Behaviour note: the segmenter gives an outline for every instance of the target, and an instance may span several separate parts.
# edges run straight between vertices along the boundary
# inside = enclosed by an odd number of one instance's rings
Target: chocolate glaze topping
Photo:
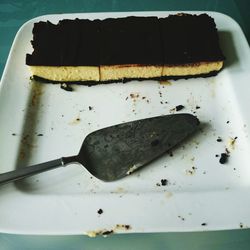
[[[62,20],[57,24],[53,24],[48,21],[35,23],[33,30],[33,39],[32,43],[34,50],[32,54],[26,54],[26,65],[56,66],[87,66],[110,65],[135,64],[148,65],[169,65],[216,61],[224,60],[224,57],[220,49],[216,27],[213,19],[206,14],[198,15],[178,14],[180,15],[171,15],[165,18],[149,17],[139,17],[113,18],[106,19],[102,21],[98,20],[93,21],[80,19],[70,20]]]
[[[134,64],[157,65],[162,65],[163,61],[162,46],[162,42],[160,38],[160,29],[159,22],[157,17],[125,17],[127,18],[108,19],[101,21],[101,35],[100,52],[101,50],[100,63],[102,65],[111,65]]]
[[[225,59],[221,51],[219,44],[219,40],[215,23],[213,19],[206,14],[196,15],[180,14],[178,15],[171,15],[168,17],[159,19],[161,29],[161,33],[163,42],[164,64],[183,64],[199,62],[221,61]]]
[[[27,54],[26,59],[26,64],[29,65],[54,66],[99,66],[99,57],[100,28],[99,30],[100,20],[89,21],[91,20],[76,19],[74,20],[62,20],[56,25],[49,22],[40,22],[34,24],[33,33],[33,39],[32,43],[34,50],[32,55]]]

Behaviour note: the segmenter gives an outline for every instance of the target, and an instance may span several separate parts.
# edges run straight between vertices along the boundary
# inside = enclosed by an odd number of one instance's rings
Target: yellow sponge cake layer
[[[163,67],[163,71],[162,76],[187,76],[196,75],[209,74],[210,72],[217,71],[221,70],[223,66],[223,61],[219,61],[217,62],[204,62],[192,64],[178,65],[179,66],[165,65]]]
[[[104,66],[100,66],[100,80],[103,81],[117,80],[139,78],[143,78],[147,79],[148,78],[152,78],[161,77],[162,75],[162,66],[150,66],[138,65],[134,65],[130,64],[132,65],[120,65]]]
[[[59,66],[61,67],[53,66],[30,66],[31,71],[33,75],[45,79],[57,82],[82,82],[86,81],[91,82],[105,82],[121,80],[126,79],[155,79],[165,77],[191,76],[207,74],[211,72],[217,72],[221,70],[223,66],[223,61],[216,62],[205,62],[180,65],[149,66],[139,65],[127,65],[97,66]]]
[[[49,80],[58,82],[62,82],[87,81],[98,81],[100,80],[99,73],[99,67],[97,66],[29,66],[31,71],[34,76],[36,76]]]

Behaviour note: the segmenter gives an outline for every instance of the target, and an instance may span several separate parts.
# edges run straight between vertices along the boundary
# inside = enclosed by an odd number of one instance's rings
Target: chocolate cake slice
[[[157,77],[161,77],[162,73],[163,58],[162,47],[162,41],[160,35],[160,29],[159,22],[157,17],[125,17],[127,18],[107,19],[101,22],[100,66],[100,77],[101,81],[120,80],[124,81],[134,79],[151,79]]]
[[[197,15],[183,14],[176,15],[171,15],[166,18],[159,19],[161,30],[161,34],[163,42],[163,47],[164,63],[162,75],[165,78],[186,78],[194,76],[208,76],[217,74],[222,67],[225,58],[219,46],[219,40],[215,23],[213,19],[206,14]]]
[[[56,25],[49,22],[40,22],[34,24],[33,33],[33,39],[32,43],[34,50],[32,54],[26,54],[26,64],[30,66],[31,71],[33,75],[42,78],[56,82],[97,82],[100,80],[99,73],[99,47],[100,37],[99,33],[100,20],[95,20],[93,21],[81,19],[77,19],[73,20],[62,20]]]
[[[219,46],[219,41],[216,27],[213,19],[205,14],[199,15],[180,14],[167,16],[166,18],[148,17],[111,18],[103,20],[86,20],[82,19],[68,20],[63,20],[56,24],[48,22],[34,23],[32,43],[34,50],[31,54],[26,54],[26,64],[30,66],[33,77],[53,82],[79,82],[83,84],[104,83],[121,81],[125,82],[134,79],[142,80],[147,79],[173,79],[216,75],[223,67],[224,57]]]

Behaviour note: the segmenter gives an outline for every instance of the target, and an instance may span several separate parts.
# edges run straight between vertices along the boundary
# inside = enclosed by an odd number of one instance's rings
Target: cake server
[[[197,130],[200,121],[194,116],[190,114],[173,114],[171,115],[161,116],[134,121],[116,125],[98,130],[91,133],[84,140],[78,155],[67,157],[63,157],[58,159],[35,165],[18,169],[7,173],[0,174],[0,184],[3,184],[14,181],[49,170],[70,165],[70,163],[79,163],[85,167],[92,175],[101,180],[106,181],[114,181],[124,177],[130,174],[139,168],[149,163],[171,149]]]

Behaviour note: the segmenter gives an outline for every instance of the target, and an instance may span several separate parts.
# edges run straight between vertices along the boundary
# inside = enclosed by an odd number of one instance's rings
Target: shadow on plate
[[[222,32],[218,32],[220,44],[221,49],[223,53],[226,58],[224,66],[226,68],[231,67],[239,61],[235,46],[231,32],[225,31],[220,31]]]

